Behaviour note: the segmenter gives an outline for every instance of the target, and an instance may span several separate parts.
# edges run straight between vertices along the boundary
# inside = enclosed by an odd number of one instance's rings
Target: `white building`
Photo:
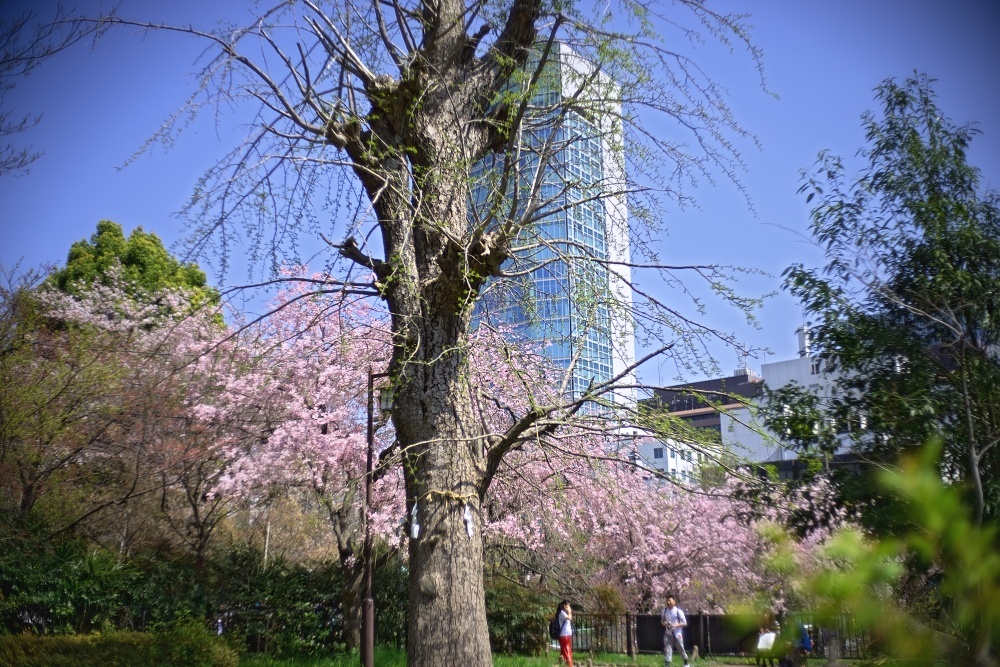
[[[651,439],[641,443],[638,451],[640,459],[643,465],[660,471],[679,482],[691,485],[696,484],[699,479],[698,471],[700,463],[700,454],[694,451],[686,445],[671,439],[666,441]]]
[[[647,432],[633,427],[623,430],[620,450],[626,448],[636,454],[638,466],[660,472],[678,482],[692,485],[698,482],[698,469],[701,458],[700,454],[683,443],[673,440],[660,440]]]
[[[798,457],[795,451],[782,446],[780,440],[767,430],[756,415],[762,399],[764,386],[774,389],[794,384],[814,394],[822,400],[831,397],[837,375],[825,371],[820,360],[810,354],[807,328],[796,331],[799,341],[799,356],[793,359],[762,364],[759,375],[744,367],[730,376],[658,389],[649,406],[669,411],[672,416],[684,420],[692,427],[717,432],[723,451],[731,452],[739,461],[770,463],[793,460]],[[686,447],[648,443],[640,447],[641,458],[658,468],[672,474],[678,457],[678,475],[696,475],[700,457]],[[688,463],[687,456],[694,470],[679,465]],[[846,452],[846,445],[837,454]]]
[[[755,462],[775,462],[797,458],[797,453],[782,446],[777,438],[765,429],[749,408],[737,407],[720,414],[720,427],[723,443],[739,458]],[[778,388],[796,384],[823,399],[830,398],[837,375],[825,372],[820,360],[810,354],[807,329],[803,328],[796,331],[799,341],[799,356],[793,359],[762,364],[760,376],[766,387]]]

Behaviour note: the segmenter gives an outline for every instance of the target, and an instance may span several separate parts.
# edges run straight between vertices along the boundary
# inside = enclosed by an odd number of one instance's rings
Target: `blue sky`
[[[706,46],[701,57],[704,68],[729,88],[733,108],[741,123],[759,137],[762,148],[741,147],[748,167],[743,179],[755,208],[750,212],[742,195],[729,183],[704,184],[695,192],[700,208],[666,211],[670,235],[662,240],[665,261],[726,263],[761,269],[773,275],[741,281],[741,292],[762,293],[779,289],[779,273],[792,262],[818,264],[822,258],[804,237],[809,211],[797,190],[800,169],[811,166],[821,148],[849,157],[864,143],[859,116],[874,105],[872,89],[886,77],[904,78],[917,70],[936,78],[940,107],[957,122],[976,121],[983,133],[974,140],[970,161],[982,169],[986,184],[1000,188],[1000,3],[995,0],[757,0],[708,2],[718,10],[749,13],[755,42],[764,50],[767,84],[779,99],[760,93],[757,76],[744,55]],[[63,262],[71,243],[92,234],[98,220],[113,219],[128,230],[140,225],[172,244],[184,231],[174,214],[186,201],[198,176],[231,144],[236,131],[227,125],[231,110],[219,109],[219,124],[207,113],[168,150],[157,146],[120,168],[190,92],[201,47],[193,41],[169,35],[140,35],[124,31],[107,36],[94,50],[81,45],[48,62],[18,84],[5,103],[19,112],[44,113],[41,123],[19,139],[46,153],[26,177],[0,177],[0,263],[8,267],[21,259],[24,266]],[[796,355],[795,328],[801,324],[800,308],[786,295],[778,295],[760,313],[761,330],[746,328],[731,314],[711,307],[706,315],[714,325],[739,331],[749,345],[770,347],[773,361]],[[125,0],[122,15],[200,22],[227,4],[242,21],[245,3],[181,1],[158,3]],[[0,0],[0,11],[8,15],[26,5],[15,0]],[[646,379],[673,382],[668,372],[647,368]],[[723,369],[734,369],[740,360],[721,356]],[[228,282],[241,282],[245,275],[230,274]]]

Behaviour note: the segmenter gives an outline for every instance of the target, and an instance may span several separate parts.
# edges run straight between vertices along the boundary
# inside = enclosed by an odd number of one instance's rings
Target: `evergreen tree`
[[[170,253],[156,234],[147,232],[137,226],[126,239],[121,225],[107,220],[101,220],[89,240],[84,239],[76,242],[70,248],[65,267],[54,272],[48,281],[62,290],[77,294],[96,282],[108,286],[117,283],[135,298],[140,291],[150,294],[166,289],[178,289],[184,291],[193,306],[218,303],[218,292],[207,285],[206,274],[194,263],[182,263]]]

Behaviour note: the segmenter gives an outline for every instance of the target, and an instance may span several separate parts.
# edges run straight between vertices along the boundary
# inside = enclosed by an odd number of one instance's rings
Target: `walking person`
[[[787,625],[789,631],[787,639],[785,643],[786,649],[786,655],[779,663],[780,667],[801,667],[807,664],[807,659],[808,655],[812,650],[812,640],[806,627],[799,621],[790,619],[791,622]]]
[[[559,625],[559,635],[558,639],[560,650],[560,662],[565,661],[567,667],[573,667],[572,650],[572,637],[573,633],[572,620],[572,611],[569,601],[564,599],[557,608],[557,617]]]
[[[684,647],[683,629],[688,625],[683,611],[678,607],[674,596],[670,595],[667,599],[667,606],[661,611],[661,625],[665,628],[664,639],[664,645],[665,667],[670,667],[672,661],[674,644],[681,655],[685,667],[689,667],[689,659]]]
[[[759,635],[755,653],[756,663],[757,667],[767,667],[769,662],[771,667],[776,667],[779,658],[777,640],[777,635],[779,630],[779,626],[776,620],[768,614],[763,619],[759,628]]]

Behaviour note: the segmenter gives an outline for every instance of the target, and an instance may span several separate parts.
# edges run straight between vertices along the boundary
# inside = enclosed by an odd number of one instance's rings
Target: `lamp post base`
[[[361,663],[362,667],[374,667],[374,602],[372,598],[368,597],[363,600],[362,605],[362,626],[361,649]]]

